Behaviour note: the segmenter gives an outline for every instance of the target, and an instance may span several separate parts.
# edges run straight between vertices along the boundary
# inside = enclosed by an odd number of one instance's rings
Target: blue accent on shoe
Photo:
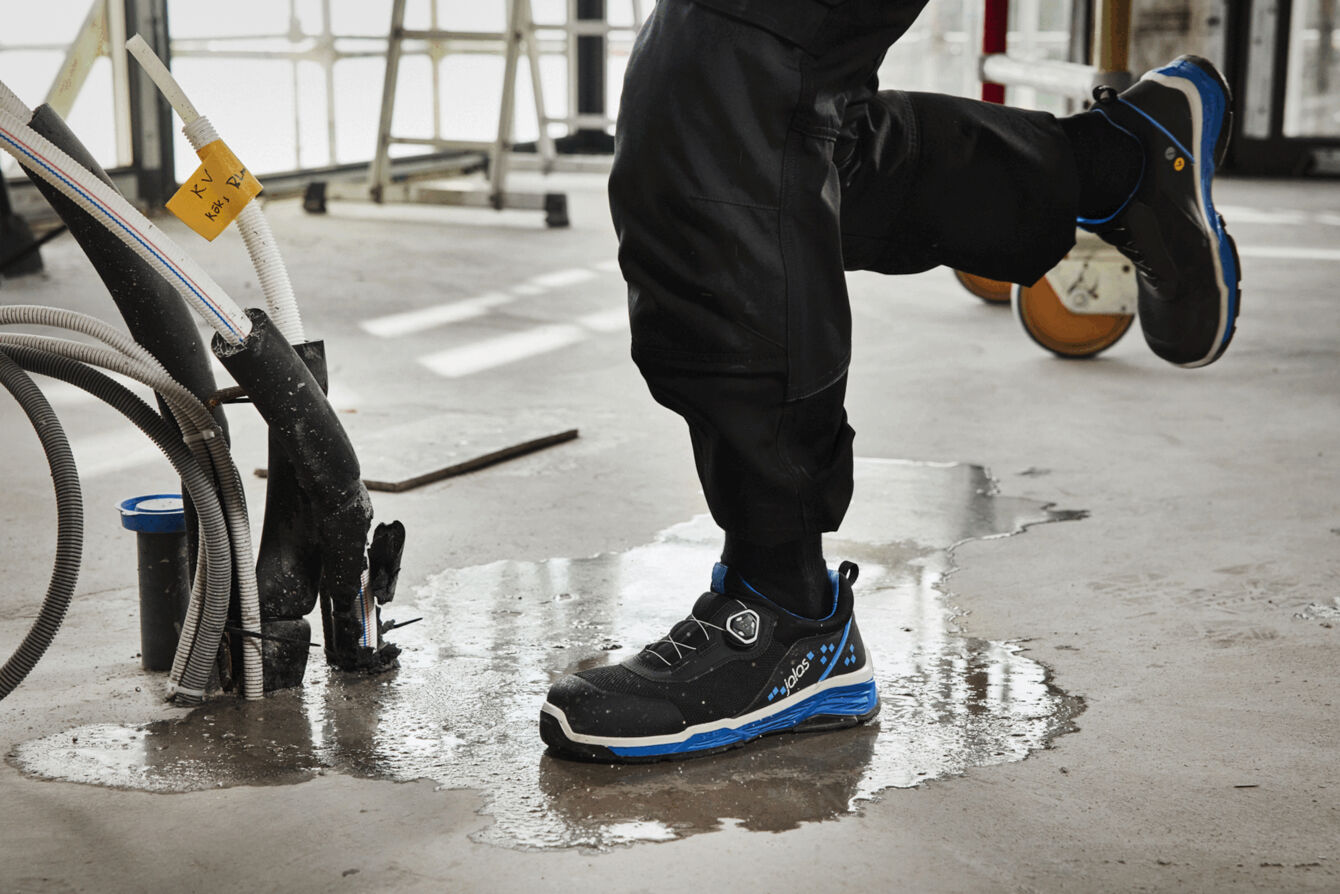
[[[843,647],[846,643],[850,630],[852,622],[850,618],[843,630],[842,639],[835,651],[840,653]],[[816,683],[822,682],[831,672],[836,665],[836,661],[828,664],[825,670]]]
[[[811,661],[814,657],[814,653],[812,651],[808,651],[806,656],[808,660],[809,658]]]
[[[827,664],[828,660],[828,656],[822,656],[821,655],[820,660],[822,664]]]
[[[1122,103],[1145,119],[1164,134],[1184,154],[1188,157],[1189,162],[1196,163],[1196,155],[1188,149],[1165,127],[1158,121],[1142,109],[1127,100],[1118,97],[1117,101]],[[1160,73],[1172,73],[1166,70],[1160,70]]]
[[[874,680],[863,683],[834,688],[815,695],[769,716],[732,728],[724,728],[694,735],[681,742],[646,746],[608,746],[614,754],[627,757],[679,754],[719,748],[748,741],[763,735],[793,728],[809,718],[822,715],[857,716],[869,713],[879,703]]]
[[[1216,236],[1226,287],[1230,289],[1229,304],[1224,330],[1224,340],[1232,335],[1239,302],[1237,265],[1232,247],[1211,200],[1211,185],[1215,169],[1214,150],[1225,122],[1227,110],[1227,97],[1221,84],[1199,66],[1189,61],[1173,63],[1160,69],[1159,73],[1186,78],[1196,87],[1203,108],[1201,157],[1208,161],[1200,166],[1200,185],[1207,218]]]
[[[1082,227],[1089,228],[1102,225],[1110,222],[1125,211],[1143,183],[1146,167],[1146,154],[1141,152],[1141,173],[1130,193],[1117,209],[1104,218],[1093,218],[1077,217],[1077,224]],[[1100,108],[1093,110],[1102,116],[1115,128],[1128,135],[1142,145],[1138,137],[1129,130],[1116,123]]]
[[[725,579],[728,568],[722,563],[718,562],[713,566],[710,591],[725,595]]]

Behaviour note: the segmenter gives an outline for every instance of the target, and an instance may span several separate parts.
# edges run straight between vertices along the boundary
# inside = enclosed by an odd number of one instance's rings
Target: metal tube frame
[[[1094,25],[1091,64],[1054,61],[1022,60],[1011,57],[1007,52],[1006,39],[1008,24],[1009,0],[985,0],[983,48],[979,69],[983,87],[983,100],[1004,102],[1004,87],[1026,87],[1086,100],[1095,86],[1105,84],[1121,89],[1129,85],[1132,76],[1128,70],[1131,0],[1094,0]]]
[[[173,144],[170,111],[149,82],[136,67],[127,65],[124,45],[127,34],[141,32],[162,59],[168,59],[166,0],[92,0],[87,14],[71,43],[62,47],[36,47],[14,46],[5,49],[63,49],[65,55],[44,101],[60,115],[68,114],[97,59],[107,54],[112,64],[112,97],[116,163],[109,173],[116,187],[133,202],[150,207],[161,206],[175,191]],[[56,216],[34,186],[20,176],[9,182],[16,211],[32,222],[57,222]]]
[[[304,202],[309,211],[323,212],[327,198],[370,199],[375,202],[414,202],[473,206],[483,204],[496,209],[510,208],[545,211],[547,225],[553,227],[568,225],[566,196],[560,193],[525,193],[506,189],[514,141],[516,83],[521,52],[526,53],[538,127],[537,147],[542,172],[549,173],[556,159],[556,148],[547,128],[552,120],[546,116],[535,25],[531,13],[531,0],[507,0],[507,29],[504,33],[504,66],[497,132],[493,142],[442,139],[440,131],[430,138],[395,136],[391,129],[404,41],[410,39],[430,40],[491,41],[497,34],[413,30],[404,28],[406,0],[393,0],[376,149],[362,193],[338,183],[312,182]],[[429,146],[441,150],[458,150],[465,158],[444,159],[436,171],[429,165],[415,180],[478,167],[469,160],[473,152],[485,163],[487,189],[483,193],[468,186],[458,189],[422,186],[407,181],[391,182],[389,149],[392,144]],[[444,53],[434,58],[436,89],[436,67]]]

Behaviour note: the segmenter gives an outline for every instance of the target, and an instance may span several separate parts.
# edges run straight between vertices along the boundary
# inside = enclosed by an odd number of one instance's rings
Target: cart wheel
[[[972,294],[990,304],[1004,304],[1011,301],[1011,293],[1014,287],[1012,283],[994,280],[957,270],[953,270],[955,275],[961,285]]]
[[[1095,356],[1119,341],[1132,324],[1135,315],[1117,314],[1075,314],[1065,307],[1045,276],[1031,287],[1019,286],[1015,292],[1013,305],[1016,315],[1024,329],[1036,343],[1062,357],[1071,358],[1086,358]]]

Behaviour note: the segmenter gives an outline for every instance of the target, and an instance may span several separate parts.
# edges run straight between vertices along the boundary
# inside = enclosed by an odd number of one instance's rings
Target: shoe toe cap
[[[552,685],[546,703],[562,711],[573,733],[606,737],[641,737],[679,733],[687,724],[679,709],[670,701],[649,695],[621,692],[600,688],[580,676],[567,674]]]

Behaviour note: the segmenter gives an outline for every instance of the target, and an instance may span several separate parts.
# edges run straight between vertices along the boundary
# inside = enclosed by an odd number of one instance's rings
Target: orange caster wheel
[[[1015,286],[1011,283],[994,280],[957,270],[953,270],[954,274],[962,286],[969,292],[989,304],[1004,304],[1011,301],[1011,293]]]
[[[1013,305],[1016,315],[1024,329],[1036,343],[1062,357],[1069,358],[1086,358],[1095,356],[1118,342],[1131,326],[1135,314],[1075,313],[1064,305],[1048,278],[1044,277],[1032,286],[1019,286],[1015,292]]]

